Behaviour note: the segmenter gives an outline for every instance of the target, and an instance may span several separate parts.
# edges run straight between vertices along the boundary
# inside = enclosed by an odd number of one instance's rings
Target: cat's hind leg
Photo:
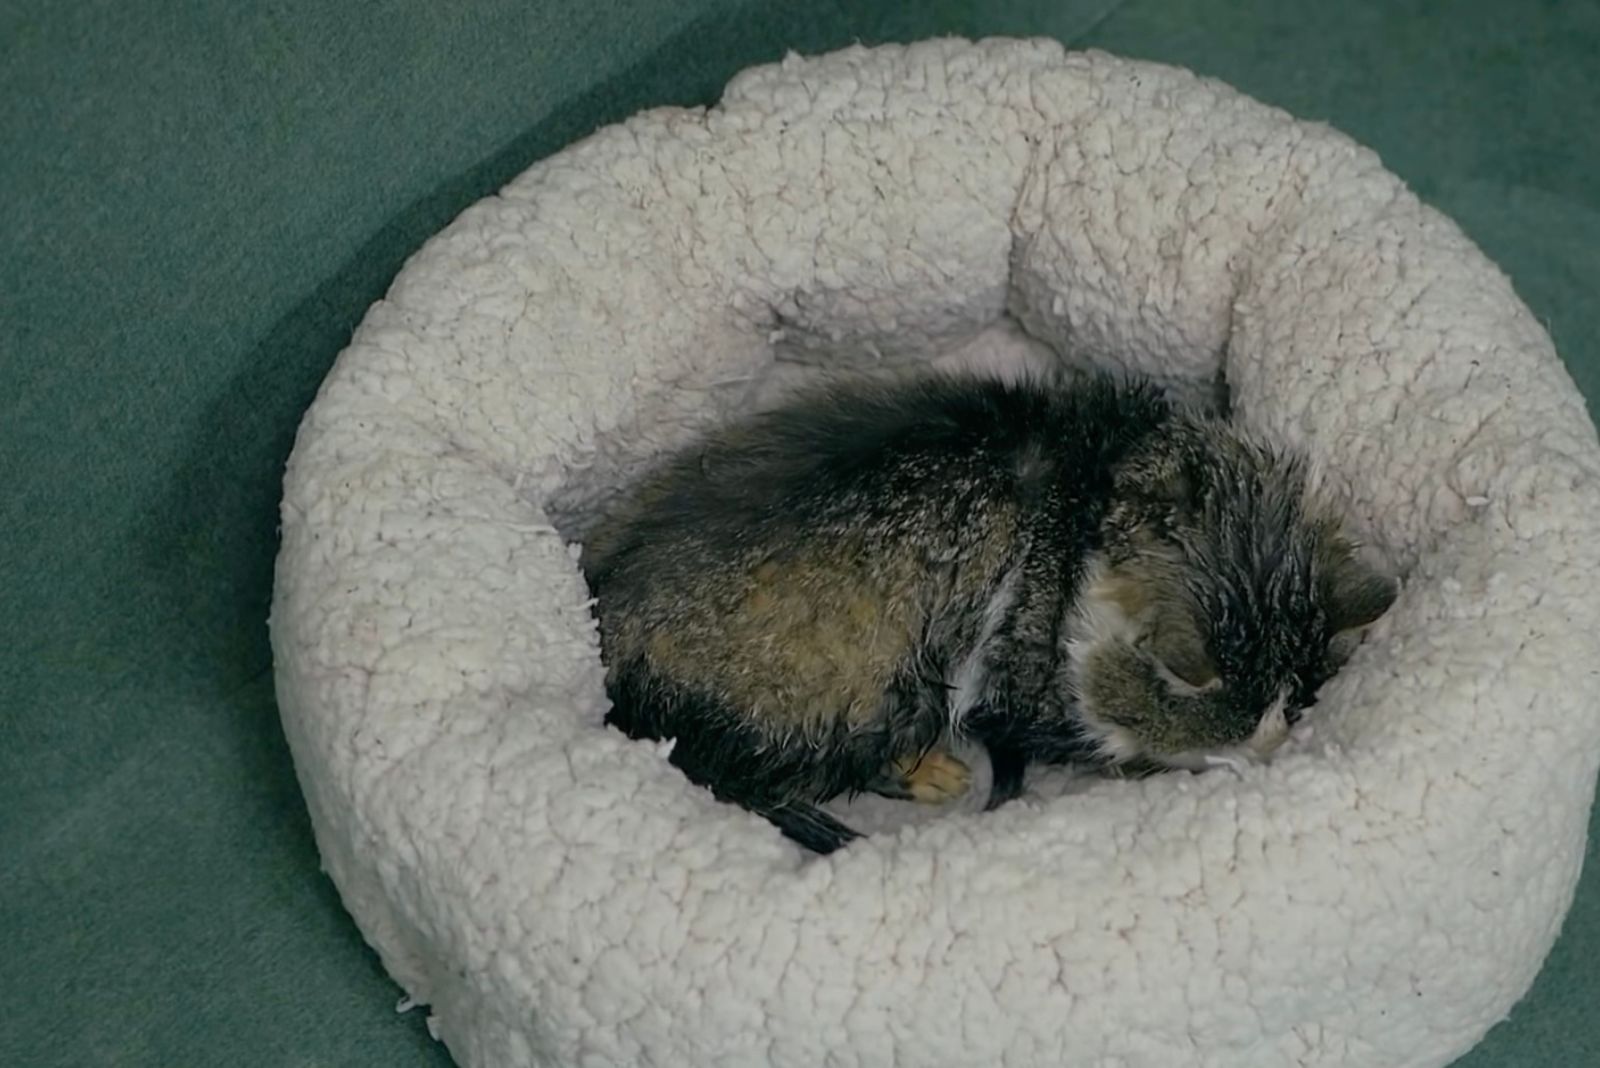
[[[880,720],[885,748],[865,788],[888,798],[930,804],[940,804],[966,794],[972,779],[971,769],[947,750],[950,727],[949,692],[942,660],[925,644],[905,663],[885,697],[885,704]]]

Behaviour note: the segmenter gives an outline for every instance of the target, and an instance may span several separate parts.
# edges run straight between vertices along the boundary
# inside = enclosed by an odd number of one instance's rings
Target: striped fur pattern
[[[837,382],[726,428],[666,461],[586,542],[583,564],[597,602],[614,724],[636,738],[675,739],[671,761],[718,797],[760,813],[805,847],[828,853],[855,834],[816,805],[834,796],[863,791],[935,801],[965,787],[964,767],[944,750],[957,735],[984,743],[996,769],[991,806],[1018,794],[1030,762],[1194,767],[1270,754],[1363,629],[1389,606],[1394,584],[1361,562],[1332,511],[1309,494],[1302,465],[1209,415],[1178,409],[1148,383],[1100,378],[1013,382],[930,375],[903,382]]]

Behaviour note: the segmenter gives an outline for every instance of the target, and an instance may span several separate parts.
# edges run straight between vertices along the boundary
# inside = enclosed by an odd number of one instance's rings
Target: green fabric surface
[[[784,53],[939,34],[1033,34],[1189,66],[1363,140],[1496,257],[1549,329],[1593,407],[1600,385],[1600,5],[1589,1],[1023,0],[788,4],[650,0],[230,4],[220,0],[34,2],[0,4],[0,466],[6,481],[0,504],[0,1005],[0,1065],[376,1065],[449,1063],[416,1014],[394,1015],[397,992],[361,941],[320,868],[273,705],[266,628],[280,473],[300,414],[355,324],[411,251],[465,206],[572,139],[648,105],[708,103],[736,70]],[[1600,881],[1589,873],[1557,948],[1530,996],[1462,1064],[1472,1067],[1599,1064]]]

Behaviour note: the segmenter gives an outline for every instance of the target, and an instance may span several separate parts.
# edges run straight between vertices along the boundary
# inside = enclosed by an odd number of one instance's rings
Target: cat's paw
[[[924,804],[940,804],[962,796],[970,788],[972,773],[967,764],[947,753],[935,750],[921,756],[907,756],[896,761],[896,769],[911,799]]]

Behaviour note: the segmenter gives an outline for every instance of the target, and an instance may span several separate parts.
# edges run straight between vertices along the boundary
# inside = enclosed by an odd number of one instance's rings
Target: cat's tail
[[[675,719],[661,715],[666,702],[638,699],[628,680],[624,685],[612,687],[613,705],[604,720],[634,738],[659,740],[674,733],[677,741],[668,760],[692,781],[709,788],[720,801],[735,804],[767,819],[791,840],[819,854],[832,853],[861,835],[813,804],[800,800],[755,800],[750,785],[729,772],[730,758],[744,758],[751,751],[736,729],[727,728],[733,717],[703,715],[693,731],[678,733],[686,709],[699,710],[698,704],[679,705]],[[747,767],[752,761],[741,759],[737,763]],[[757,779],[769,779],[771,774],[761,774]]]
[[[752,811],[773,823],[783,834],[804,847],[819,854],[829,854],[861,836],[860,834],[813,804],[795,801],[788,801],[773,805],[749,806]]]

